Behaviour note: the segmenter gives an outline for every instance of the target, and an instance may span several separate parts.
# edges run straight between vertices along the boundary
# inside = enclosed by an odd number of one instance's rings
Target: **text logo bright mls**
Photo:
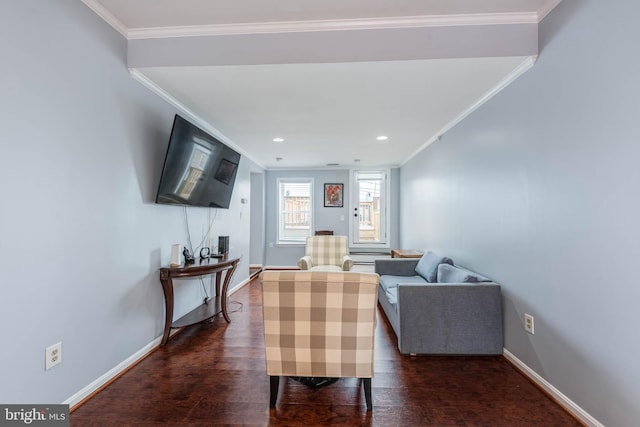
[[[25,425],[42,426],[52,426],[69,427],[69,405],[0,405],[0,427],[9,426]]]

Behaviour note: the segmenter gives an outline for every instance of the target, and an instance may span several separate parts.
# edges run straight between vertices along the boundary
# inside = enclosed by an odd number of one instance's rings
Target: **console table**
[[[423,253],[419,251],[414,250],[402,249],[392,249],[391,252],[391,258],[421,258],[423,255]]]
[[[227,293],[231,278],[239,262],[239,258],[224,257],[222,258],[207,258],[177,267],[164,267],[160,269],[160,279],[163,289],[165,301],[165,323],[161,346],[163,346],[168,342],[171,329],[181,328],[205,321],[222,312],[226,321],[230,322],[227,310],[228,297]],[[174,278],[184,278],[204,276],[216,273],[216,295],[195,309],[173,322],[174,298]]]

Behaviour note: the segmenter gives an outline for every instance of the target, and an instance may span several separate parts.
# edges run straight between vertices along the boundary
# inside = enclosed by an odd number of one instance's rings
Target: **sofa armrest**
[[[424,285],[398,284],[398,301],[399,329],[398,344],[401,354],[503,354],[503,344],[502,298],[499,285],[493,282],[472,284],[466,283]]]
[[[342,259],[342,270],[345,271],[350,271],[352,267],[353,263],[353,262],[350,256],[349,255],[345,255]]]
[[[415,269],[420,259],[412,258],[398,258],[396,259],[378,259],[374,260],[375,266],[375,272],[380,275],[407,276],[415,276],[416,274]]]
[[[298,262],[298,267],[302,270],[310,270],[313,265],[310,256],[306,255],[306,256],[301,257]]]

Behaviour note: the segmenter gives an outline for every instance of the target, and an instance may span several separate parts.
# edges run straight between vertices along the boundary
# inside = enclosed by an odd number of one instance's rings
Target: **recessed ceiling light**
[[[388,136],[382,135],[375,138],[379,141],[384,141],[388,139]]]
[[[276,142],[283,142],[284,140],[284,139],[280,137],[277,137],[273,138],[273,141]]]

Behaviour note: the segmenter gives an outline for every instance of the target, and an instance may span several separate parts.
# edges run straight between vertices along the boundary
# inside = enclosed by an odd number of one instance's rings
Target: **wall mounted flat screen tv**
[[[209,134],[176,114],[174,121],[155,203],[220,208],[228,209],[230,203],[241,155]]]

